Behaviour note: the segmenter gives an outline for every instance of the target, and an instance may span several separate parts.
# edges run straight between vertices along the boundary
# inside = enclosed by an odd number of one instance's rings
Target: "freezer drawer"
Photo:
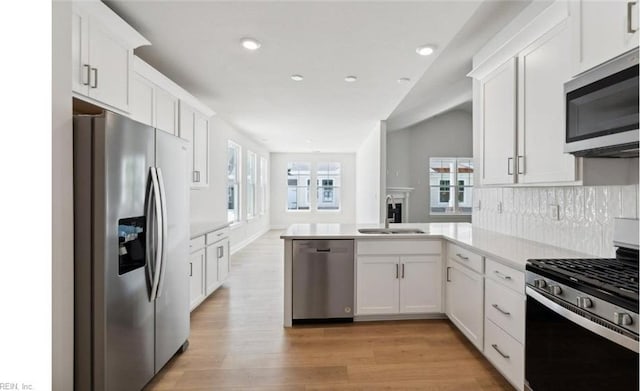
[[[293,320],[312,319],[326,319],[353,318],[354,292],[354,240],[293,240],[293,247],[292,294],[293,300]]]

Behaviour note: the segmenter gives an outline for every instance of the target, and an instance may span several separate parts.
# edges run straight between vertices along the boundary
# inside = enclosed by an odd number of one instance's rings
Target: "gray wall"
[[[410,196],[410,209],[409,222],[471,221],[471,216],[429,216],[429,180],[428,175],[429,161],[430,157],[472,157],[473,151],[472,144],[472,118],[471,113],[461,110],[454,110],[439,115],[399,131],[387,132],[387,187],[410,187],[415,188]]]

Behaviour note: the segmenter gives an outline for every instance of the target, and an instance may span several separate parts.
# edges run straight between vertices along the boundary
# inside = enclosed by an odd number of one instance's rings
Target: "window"
[[[311,174],[311,164],[308,162],[290,162],[287,166],[287,184],[288,188],[287,203],[287,210],[291,211],[302,210],[310,210],[309,194],[310,190]]]
[[[341,173],[341,164],[338,162],[319,162],[317,166],[317,210],[340,210],[340,195]]]
[[[227,214],[229,222],[236,222],[240,221],[239,197],[240,187],[239,179],[240,177],[240,170],[238,162],[240,161],[240,146],[232,141],[228,141],[228,162],[227,179],[228,177],[227,190],[228,195],[227,206],[228,211]]]
[[[247,214],[247,218],[255,217],[256,213],[256,201],[257,195],[256,191],[257,175],[257,157],[255,153],[251,151],[247,151],[247,192],[246,196]]]
[[[265,213],[266,209],[267,201],[266,199],[267,195],[266,189],[267,185],[267,161],[265,157],[260,157],[260,177],[259,175],[260,183],[260,199],[259,212],[261,215]]]
[[[429,171],[430,191],[430,214],[471,214],[472,210],[473,166],[473,162],[471,158],[431,158]]]

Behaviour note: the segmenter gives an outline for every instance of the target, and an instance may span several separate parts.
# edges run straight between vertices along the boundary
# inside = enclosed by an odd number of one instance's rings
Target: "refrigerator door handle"
[[[161,295],[167,260],[165,259],[167,238],[166,236],[168,231],[166,192],[161,168],[156,167],[157,176],[159,184],[160,194],[160,203],[162,216],[161,229],[161,237],[162,255],[159,270],[159,283],[155,298],[157,298]]]
[[[162,205],[161,207],[162,198],[159,186],[159,181],[156,168],[152,167],[151,172],[152,183],[154,195],[154,201],[156,220],[156,232],[158,239],[156,243],[154,265],[154,274],[152,282],[152,286],[151,297],[153,301],[159,296],[157,295],[160,276],[160,270],[163,256],[164,244],[164,234],[162,231],[164,225],[163,220]]]
[[[147,276],[149,283],[149,297],[150,301],[153,300],[153,296],[151,292],[155,273],[155,262],[152,262],[153,258],[152,249],[156,245],[151,231],[153,216],[153,206],[156,200],[153,182],[148,186],[146,197],[146,208],[145,212],[147,232],[145,254],[147,261],[146,266]],[[153,167],[151,167],[149,171],[149,176],[153,179]]]

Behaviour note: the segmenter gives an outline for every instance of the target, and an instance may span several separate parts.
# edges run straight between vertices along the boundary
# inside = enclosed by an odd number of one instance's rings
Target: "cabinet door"
[[[516,127],[516,59],[514,58],[508,61],[482,80],[482,116],[483,120],[482,153],[482,172],[483,184],[511,184],[515,182],[515,163],[514,159]]]
[[[570,1],[570,10],[573,28],[573,36],[576,43],[574,54],[573,75],[581,73],[638,46],[638,6],[636,1],[582,1]]]
[[[218,253],[218,278],[221,283],[227,279],[229,272],[229,241],[230,240],[226,239],[221,241],[217,247],[219,248]]]
[[[356,315],[370,315],[397,314],[399,310],[399,268],[398,257],[392,256],[359,256],[357,260],[356,291]]]
[[[197,112],[196,111],[194,126],[193,153],[193,164],[194,186],[199,187],[208,187],[209,181],[209,158],[208,154],[209,150],[209,132],[208,119],[203,115]]]
[[[400,313],[441,313],[442,266],[441,268],[441,255],[425,255],[421,256],[404,256],[400,258]]]
[[[84,95],[88,95],[90,71],[89,60],[88,16],[74,4],[72,7],[72,42],[71,46],[72,54],[72,90]]]
[[[132,80],[130,107],[131,118],[137,121],[141,122],[150,126],[154,126],[154,84],[149,81],[145,78],[134,72]]]
[[[203,276],[205,257],[205,250],[202,249],[195,252],[190,255],[190,305],[191,311],[204,299],[204,274]]]
[[[195,110],[181,100],[179,103],[179,137],[189,141],[191,150],[190,153],[190,163],[191,186],[193,187],[194,182],[195,178],[193,163],[193,146],[194,132],[195,114]]]
[[[565,54],[571,50],[571,35],[569,24],[566,20],[521,52],[518,59],[519,98],[518,133],[518,154],[517,159],[518,183],[569,182],[576,180],[576,165],[574,156],[563,152],[565,136],[564,105],[564,83],[571,78],[571,66],[570,57]]]
[[[206,251],[205,274],[205,295],[209,295],[218,288],[219,284],[218,267],[218,244],[207,246]]]
[[[483,315],[484,279],[482,275],[468,269],[454,261],[448,260],[446,272],[446,313],[450,319],[460,330],[479,350],[483,351],[483,323],[484,319]]]
[[[155,89],[155,114],[156,116],[155,127],[171,134],[177,135],[178,119],[178,99],[171,94],[160,87],[156,86]]]
[[[133,51],[129,49],[124,45],[100,23],[93,19],[89,20],[89,62],[91,66],[89,92],[90,97],[125,112],[129,112],[129,82],[132,72]]]

